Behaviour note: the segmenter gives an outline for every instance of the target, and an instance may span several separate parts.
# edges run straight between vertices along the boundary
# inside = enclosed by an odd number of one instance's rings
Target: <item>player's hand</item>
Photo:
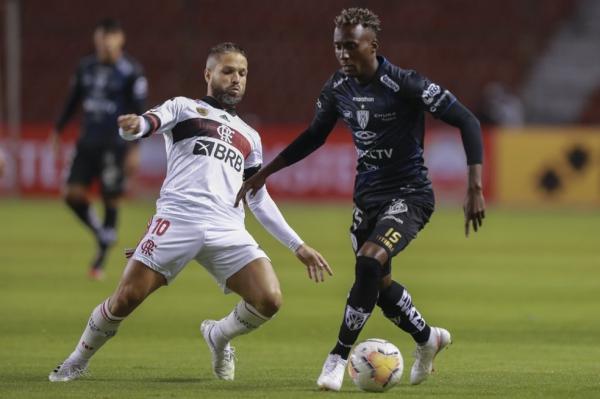
[[[302,244],[296,251],[295,253],[298,259],[306,265],[309,278],[317,282],[324,282],[324,270],[331,276],[333,275],[331,268],[321,254],[306,244]]]
[[[250,192],[250,196],[254,196],[258,191],[265,183],[266,179],[260,171],[246,180],[245,180],[237,194],[234,206],[238,207],[240,202],[244,199],[247,193]]]
[[[463,207],[465,222],[465,234],[467,238],[469,235],[470,225],[476,233],[482,225],[483,220],[485,217],[485,202],[482,190],[481,188],[469,188],[466,195]]]
[[[139,116],[135,114],[125,114],[127,115],[122,115],[118,117],[117,121],[119,126],[125,133],[132,134],[138,133],[140,129],[140,125]]]

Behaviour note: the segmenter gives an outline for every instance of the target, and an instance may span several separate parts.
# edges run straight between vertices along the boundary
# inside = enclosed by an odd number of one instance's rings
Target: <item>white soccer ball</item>
[[[402,355],[397,347],[391,343],[382,339],[369,339],[355,346],[350,356],[348,363],[348,373],[355,384],[360,390],[371,392],[382,392],[386,391],[395,385],[400,381],[404,367]]]

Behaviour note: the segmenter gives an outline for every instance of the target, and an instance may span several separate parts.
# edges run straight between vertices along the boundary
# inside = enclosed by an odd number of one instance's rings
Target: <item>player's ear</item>
[[[377,51],[379,47],[379,43],[377,38],[375,38],[371,41],[371,45],[373,52],[375,52]]]
[[[204,73],[205,81],[208,83],[210,79],[211,74],[211,70],[207,68],[205,68]]]

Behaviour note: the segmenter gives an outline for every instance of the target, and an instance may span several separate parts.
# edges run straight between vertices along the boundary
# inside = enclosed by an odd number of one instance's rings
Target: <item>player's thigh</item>
[[[126,155],[126,147],[121,147],[115,146],[111,147],[105,148],[101,156],[99,178],[101,186],[102,195],[106,198],[117,197],[123,194],[125,182],[125,175],[124,166]]]
[[[163,276],[168,284],[180,273],[189,261],[193,259],[201,249],[204,241],[204,233],[203,228],[200,224],[165,215],[158,214],[153,217],[145,234],[136,247],[132,257]]]
[[[376,224],[370,233],[367,241],[376,244],[385,249],[390,258],[396,255],[407,247],[429,220],[433,210],[433,206],[430,202],[417,199],[398,199],[391,202],[379,213]]]
[[[353,206],[352,223],[350,227],[350,237],[353,250],[355,255],[368,239],[372,229],[376,223],[376,212],[368,212],[361,209],[356,205]]]
[[[270,264],[270,260],[265,253],[258,245],[252,236],[247,232],[243,226],[235,226],[228,228],[222,227],[215,229],[207,229],[202,249],[195,258],[213,277],[224,292],[227,293],[232,290],[228,287],[228,282],[231,277],[249,265],[255,260],[263,258]]]
[[[281,300],[281,293],[279,281],[270,261],[266,258],[257,258],[251,262],[227,279],[226,284],[227,288],[236,293],[250,303],[256,303],[268,301],[277,302]]]

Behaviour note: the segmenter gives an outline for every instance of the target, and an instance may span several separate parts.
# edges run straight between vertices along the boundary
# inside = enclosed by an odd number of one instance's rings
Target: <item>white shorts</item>
[[[229,293],[226,284],[227,279],[252,261],[259,258],[269,258],[243,226],[237,227],[233,226],[217,227],[195,222],[179,219],[170,215],[156,215],[152,218],[146,233],[137,246],[132,257],[164,276],[169,284],[193,258],[203,266],[215,279],[225,293]]]

